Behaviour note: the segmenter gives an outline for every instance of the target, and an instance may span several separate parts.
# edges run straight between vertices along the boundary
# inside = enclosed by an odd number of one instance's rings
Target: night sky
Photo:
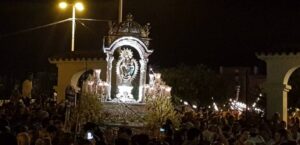
[[[143,25],[147,22],[151,22],[151,48],[155,50],[150,59],[151,64],[163,67],[175,66],[181,63],[190,65],[203,64],[211,66],[217,66],[221,65],[230,66],[263,66],[263,62],[256,59],[255,52],[285,52],[297,51],[300,47],[300,0],[283,0],[279,1],[265,0],[124,0],[124,15],[130,12],[134,15],[134,20]],[[57,8],[58,1],[52,0],[0,0],[0,46],[1,52],[0,57],[1,73],[37,71],[46,71],[56,67],[48,64],[48,57],[70,51],[71,22],[68,22],[45,28],[23,33],[17,33],[23,30],[65,19],[71,17],[71,9],[62,11]],[[87,51],[92,50],[102,52],[102,38],[107,32],[107,23],[103,22],[92,22],[82,21],[83,24],[77,23],[75,50]],[[117,20],[117,16],[118,0],[83,0],[86,8],[84,12],[78,12],[77,16],[83,18],[90,18],[102,20]]]

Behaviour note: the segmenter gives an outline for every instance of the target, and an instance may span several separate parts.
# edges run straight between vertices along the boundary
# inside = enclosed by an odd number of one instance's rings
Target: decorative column
[[[282,106],[283,104],[282,109],[282,116],[283,120],[287,123],[288,119],[288,109],[287,111],[288,106],[288,102],[287,98],[288,96],[288,92],[293,88],[289,85],[284,85],[283,91],[282,102]]]
[[[113,55],[109,53],[108,52],[106,60],[107,62],[107,71],[106,76],[107,76],[106,78],[106,82],[108,86],[107,87],[107,92],[106,101],[111,100],[111,85],[112,69],[112,62],[114,59]]]
[[[142,59],[139,61],[141,66],[140,69],[140,81],[139,85],[140,83],[139,90],[139,96],[137,101],[140,102],[144,102],[145,90],[146,76],[147,62],[148,62],[147,59]]]

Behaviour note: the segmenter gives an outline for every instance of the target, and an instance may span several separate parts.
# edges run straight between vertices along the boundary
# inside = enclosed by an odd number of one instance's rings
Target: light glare
[[[213,102],[213,106],[215,111],[219,111],[218,107],[215,102]]]
[[[64,9],[69,5],[65,2],[60,2],[59,4],[59,8]]]
[[[184,103],[183,101],[184,105],[188,105],[188,102],[184,101]]]
[[[84,7],[82,3],[81,2],[77,2],[75,5],[75,8],[80,11],[84,10]]]

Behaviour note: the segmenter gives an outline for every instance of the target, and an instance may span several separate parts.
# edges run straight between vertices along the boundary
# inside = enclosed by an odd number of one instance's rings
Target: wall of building
[[[102,59],[90,59],[70,60],[56,59],[54,60],[50,60],[50,63],[55,64],[57,64],[56,65],[58,69],[58,75],[57,86],[54,87],[58,94],[58,101],[61,101],[65,99],[65,91],[66,87],[70,85],[76,89],[76,90],[81,89],[77,87],[78,80],[82,74],[88,70],[93,69],[101,69],[101,79],[103,80],[105,79],[106,71],[106,61]]]

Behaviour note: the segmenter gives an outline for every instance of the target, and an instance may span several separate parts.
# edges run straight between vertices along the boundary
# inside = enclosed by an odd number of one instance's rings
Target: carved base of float
[[[119,126],[136,127],[144,127],[145,125],[144,117],[146,113],[145,104],[137,103],[131,103],[111,102],[103,102],[103,116],[104,120],[103,121],[103,125],[111,126],[115,126],[115,127]]]

